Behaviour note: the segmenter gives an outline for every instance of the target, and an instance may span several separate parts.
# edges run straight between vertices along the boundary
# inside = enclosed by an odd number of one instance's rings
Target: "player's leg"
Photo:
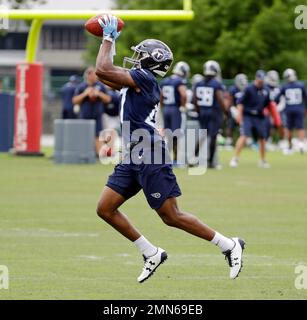
[[[243,135],[240,135],[236,143],[235,148],[234,156],[231,160],[230,165],[232,167],[237,167],[238,165],[239,155],[240,157],[241,152],[244,147],[246,143],[247,137],[244,133]]]
[[[270,166],[268,162],[266,160],[266,148],[267,124],[267,119],[255,118],[254,121],[254,126],[256,135],[258,138],[259,150],[260,158],[259,167],[264,168],[269,168]]]
[[[238,165],[239,158],[240,154],[246,143],[247,137],[250,137],[252,133],[252,127],[251,120],[249,117],[245,116],[244,115],[243,120],[240,126],[240,135],[236,143],[235,147],[234,156],[231,160],[230,163],[230,167],[237,167]]]
[[[160,208],[156,210],[159,215],[165,224],[169,226],[178,228],[208,241],[210,241],[214,238],[215,232],[214,230],[210,228],[202,222],[196,217],[191,214],[187,213],[181,212],[178,208],[177,202],[175,197],[166,200]],[[232,241],[230,241],[229,244],[232,248],[233,244]]]
[[[181,113],[179,109],[177,108],[173,108],[173,113],[171,123],[172,121],[171,128],[172,132],[173,132],[181,128],[181,121],[182,123]],[[174,163],[176,166],[178,159],[178,153],[179,137],[174,135],[173,138],[173,149],[174,159]]]
[[[195,216],[189,213],[185,213],[178,208],[177,202],[175,197],[171,197],[164,201],[161,207],[155,210],[159,215],[165,224],[185,231],[195,236],[211,242],[219,247],[223,254],[227,257],[230,268],[230,277],[233,279],[237,277],[242,267],[242,255],[244,247],[244,241],[238,238],[230,238],[226,237],[212,229]]]
[[[116,166],[113,174],[109,178],[107,184],[102,193],[97,206],[97,215],[100,217],[129,240],[133,242],[143,256],[145,261],[143,270],[141,276],[139,276],[138,281],[142,282],[148,278],[161,263],[166,260],[167,256],[166,252],[162,249],[155,246],[151,243],[132,225],[127,216],[118,209],[126,200],[138,193],[141,188],[139,184],[134,179],[132,170],[128,166],[122,165]],[[155,267],[147,267],[149,262],[155,263]],[[151,270],[149,275],[147,268]]]
[[[124,197],[107,186],[103,190],[97,205],[97,215],[101,218],[124,236],[131,241],[136,241],[141,235],[137,229],[131,224],[127,216],[117,209],[127,200]]]
[[[297,133],[298,132],[299,145],[299,149],[301,153],[304,153],[305,149],[305,133],[304,129],[298,129]]]
[[[303,112],[297,112],[296,116],[295,127],[297,129],[297,133],[299,141],[298,147],[301,154],[303,154],[305,150],[305,140],[304,121],[304,110],[301,111]]]
[[[204,129],[208,131],[209,126],[210,114],[208,111],[204,110],[200,110],[199,117],[198,122],[199,120],[199,125],[200,129]],[[198,156],[199,156],[199,154],[200,148],[206,139],[207,137],[202,135],[197,142],[195,150],[195,155]],[[206,133],[209,134],[209,132]]]
[[[288,151],[291,152],[292,150],[292,133],[294,128],[294,124],[293,113],[286,110],[286,135],[288,142]]]
[[[96,156],[99,157],[99,153],[101,148],[103,144],[102,141],[100,141],[99,137],[100,133],[102,130],[102,116],[101,114],[97,116],[96,116],[95,120],[96,124],[95,131],[95,144]]]
[[[209,148],[208,167],[211,168],[221,168],[221,166],[214,163],[214,158],[216,153],[217,145],[217,136],[221,127],[222,127],[222,116],[217,113],[212,113],[211,121],[210,121],[209,125],[209,129],[210,141]]]
[[[259,167],[262,168],[270,168],[270,164],[266,161],[266,140],[263,138],[262,138],[258,140],[259,146],[259,150],[260,158]]]

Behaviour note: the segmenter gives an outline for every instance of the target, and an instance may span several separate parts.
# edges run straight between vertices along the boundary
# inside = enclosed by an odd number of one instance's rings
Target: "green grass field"
[[[185,210],[196,214],[204,221],[226,235],[239,235],[247,241],[243,271],[235,282],[227,278],[229,271],[224,258],[216,247],[181,231],[167,227],[147,205],[142,193],[123,206],[123,210],[148,239],[167,250],[170,258],[148,282],[139,285],[136,280],[143,265],[142,258],[135,247],[96,216],[95,209],[97,200],[108,175],[112,170],[112,166],[92,165],[54,165],[49,158],[23,158],[0,154],[0,265],[8,266],[10,274],[10,290],[0,290],[0,299],[307,299],[307,290],[297,290],[294,285],[296,275],[294,271],[296,265],[302,263],[307,265],[307,156],[295,155],[286,157],[278,153],[271,153],[268,158],[272,166],[271,170],[257,169],[257,154],[252,151],[245,151],[242,156],[240,168],[232,169],[226,167],[232,153],[223,150],[221,157],[224,167],[223,171],[210,171],[202,176],[188,176],[185,169],[175,169],[183,194],[179,199],[180,206]]]

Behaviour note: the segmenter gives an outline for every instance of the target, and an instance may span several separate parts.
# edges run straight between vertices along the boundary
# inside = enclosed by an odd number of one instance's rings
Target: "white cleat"
[[[149,277],[153,275],[155,271],[163,262],[167,260],[167,252],[160,248],[157,248],[157,253],[151,257],[147,257],[143,256],[144,258],[144,266],[142,272],[138,278],[137,279],[139,283],[141,283],[148,279]]]
[[[234,242],[235,244],[233,248],[222,253],[225,255],[225,259],[227,259],[230,269],[230,278],[233,279],[237,278],[243,266],[242,259],[243,251],[245,246],[245,242],[241,239],[236,237],[237,238],[231,238]]]
[[[270,164],[266,161],[264,160],[260,160],[258,164],[259,169],[260,168],[269,169],[270,168]]]
[[[238,167],[238,159],[234,157],[231,159],[229,166],[230,164],[230,167],[234,168]]]

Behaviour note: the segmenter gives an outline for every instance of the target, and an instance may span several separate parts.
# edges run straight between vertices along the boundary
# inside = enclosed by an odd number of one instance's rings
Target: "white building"
[[[84,26],[84,21],[49,20],[45,21],[41,32],[40,41],[37,52],[37,61],[43,62],[45,69],[46,77],[53,76],[65,76],[76,72],[80,72],[84,67],[83,57],[85,46]],[[7,75],[14,75],[16,63],[25,59],[25,48],[29,30],[29,26],[22,21],[11,21],[9,23],[9,32],[2,37],[0,33],[0,77]],[[46,4],[38,5],[34,5],[32,9],[63,10],[71,10],[94,9],[101,10],[110,8],[113,0],[47,0]]]

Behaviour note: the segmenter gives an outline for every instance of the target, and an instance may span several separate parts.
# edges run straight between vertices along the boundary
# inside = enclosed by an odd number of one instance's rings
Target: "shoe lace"
[[[152,268],[150,268],[156,264],[150,260],[150,256],[149,258],[147,258],[143,255],[144,262],[143,271],[147,271],[151,272],[152,270]]]
[[[228,250],[224,252],[225,258],[225,260],[227,260],[230,267],[233,267],[233,263],[231,253],[232,251],[230,250]]]
[[[232,267],[237,264],[237,263],[238,262],[234,263],[234,260],[237,260],[237,258],[234,258],[233,255],[233,250],[235,246],[234,244],[234,247],[230,250],[228,250],[222,253],[225,255],[225,260],[227,260],[230,267]]]

